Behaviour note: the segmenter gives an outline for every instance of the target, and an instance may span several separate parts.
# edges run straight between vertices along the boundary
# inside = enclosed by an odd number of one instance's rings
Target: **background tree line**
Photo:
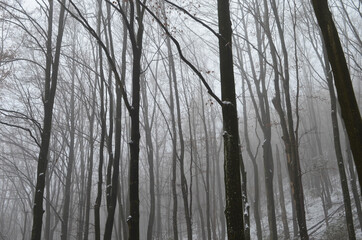
[[[0,119],[1,127],[0,194],[1,202],[0,237],[6,239],[276,239],[320,237],[339,221],[351,240],[361,235],[362,216],[360,199],[361,157],[361,128],[360,106],[361,54],[362,44],[358,27],[362,23],[360,2],[336,0],[332,1],[280,1],[274,0],[226,1],[186,1],[179,3],[167,1],[101,1],[50,0],[46,1],[0,1],[1,27],[0,68]],[[317,223],[312,208],[319,207],[321,213]],[[344,218],[336,220],[334,213],[340,210]]]

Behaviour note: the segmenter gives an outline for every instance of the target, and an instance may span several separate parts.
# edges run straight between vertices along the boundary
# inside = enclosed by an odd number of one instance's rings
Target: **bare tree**
[[[58,29],[54,57],[53,54],[53,46],[52,42],[53,30],[53,24],[54,4],[53,0],[49,0],[48,26],[47,37],[46,60],[44,91],[43,101],[44,107],[43,127],[41,137],[41,144],[38,161],[36,188],[35,189],[34,210],[33,215],[32,240],[40,240],[41,236],[43,209],[43,199],[45,184],[45,178],[48,161],[48,155],[52,125],[53,109],[58,77],[59,65],[65,20],[65,8],[61,4],[58,24]],[[65,5],[65,0],[61,2]]]

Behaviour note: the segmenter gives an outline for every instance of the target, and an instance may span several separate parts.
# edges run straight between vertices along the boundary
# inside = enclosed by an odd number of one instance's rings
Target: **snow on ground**
[[[322,203],[320,197],[311,196],[310,192],[305,192],[306,198],[305,197],[306,208],[306,217],[308,229],[308,233],[310,234],[310,240],[316,240],[325,239],[326,225]],[[339,231],[336,226],[341,225],[341,223],[345,223],[344,207],[342,194],[340,189],[336,189],[332,194],[332,207],[328,210],[329,222],[328,220],[329,226],[334,227],[331,231]],[[262,223],[263,239],[268,239],[269,232],[268,227],[268,220],[266,214],[266,202],[261,203],[262,207],[261,211],[263,215]],[[287,214],[289,230],[291,235],[293,234],[292,211],[291,202],[289,196],[285,196]],[[352,207],[353,209],[354,223],[356,234],[356,239],[362,240],[362,234],[357,217],[357,214],[353,197],[351,196]],[[278,201],[276,201],[276,210],[278,233],[280,235],[280,239],[283,239],[283,228],[280,210],[280,206]],[[254,219],[252,210],[250,211],[251,217],[251,239],[256,239],[256,232]],[[349,236],[345,235],[345,238],[339,238],[339,240],[347,240]]]

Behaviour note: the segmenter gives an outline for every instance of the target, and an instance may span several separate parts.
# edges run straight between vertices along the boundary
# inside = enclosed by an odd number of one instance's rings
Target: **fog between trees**
[[[0,0],[0,125],[0,239],[62,239],[160,239],[164,240],[219,239],[360,239],[362,222],[361,197],[362,162],[361,83],[362,74],[361,1],[347,0],[282,1],[278,0],[217,1],[119,0]]]

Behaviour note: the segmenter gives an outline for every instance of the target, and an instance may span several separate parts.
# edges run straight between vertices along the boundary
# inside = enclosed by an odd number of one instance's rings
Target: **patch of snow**
[[[225,105],[234,105],[229,101],[223,101],[222,103]]]

